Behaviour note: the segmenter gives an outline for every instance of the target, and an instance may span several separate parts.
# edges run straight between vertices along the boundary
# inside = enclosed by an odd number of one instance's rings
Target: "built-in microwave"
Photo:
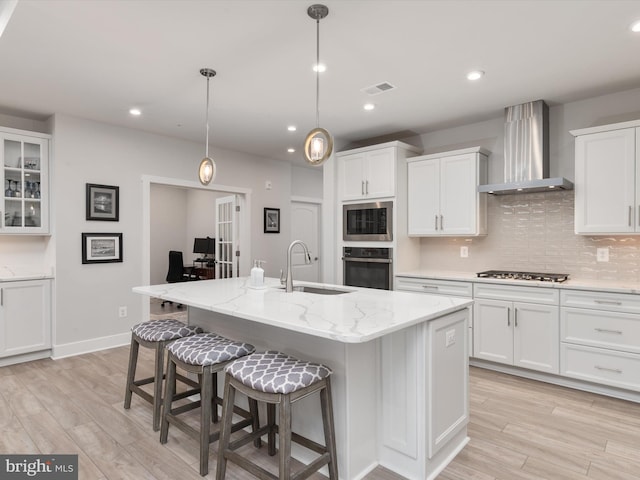
[[[385,202],[374,202],[358,204],[347,204],[343,205],[343,241],[393,241],[393,202],[387,201]]]

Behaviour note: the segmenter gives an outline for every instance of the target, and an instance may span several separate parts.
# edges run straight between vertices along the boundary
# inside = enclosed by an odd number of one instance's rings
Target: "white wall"
[[[184,251],[186,240],[188,202],[187,204],[188,191],[180,188],[162,185],[152,184],[150,191],[150,240],[150,284],[156,284],[165,283],[168,266],[168,251],[173,250]]]
[[[142,284],[142,196],[141,179],[143,175],[194,180],[201,155],[201,145],[68,116],[56,115],[54,121],[55,152],[52,187],[56,200],[55,213],[51,221],[55,232],[57,275],[55,343],[66,352],[80,351],[98,336],[106,338],[100,345],[107,345],[110,339],[124,339],[131,326],[141,320],[142,300],[131,292],[131,287]],[[288,162],[262,158],[241,153],[210,148],[218,166],[217,184],[251,189],[251,248],[253,257],[266,260],[266,274],[274,277],[284,265],[289,236],[289,206],[293,179],[292,166]],[[81,232],[123,232],[123,263],[82,265],[80,260],[80,236]],[[120,186],[120,222],[89,222],[84,220],[84,195],[86,182]],[[264,207],[281,208],[281,234],[263,234],[262,215]],[[118,318],[118,306],[128,306],[129,316],[123,319]],[[272,180],[272,190],[264,190],[265,180]]]
[[[306,167],[294,166],[292,169],[292,195],[304,197],[321,199],[323,196],[323,167]],[[328,161],[335,161],[333,158]]]

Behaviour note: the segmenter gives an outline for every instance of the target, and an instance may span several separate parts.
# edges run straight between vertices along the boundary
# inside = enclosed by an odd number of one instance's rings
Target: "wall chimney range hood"
[[[573,189],[573,184],[563,177],[549,178],[549,144],[548,107],[543,100],[538,100],[505,108],[504,163],[504,183],[482,185],[478,187],[478,191],[497,195],[552,191]]]

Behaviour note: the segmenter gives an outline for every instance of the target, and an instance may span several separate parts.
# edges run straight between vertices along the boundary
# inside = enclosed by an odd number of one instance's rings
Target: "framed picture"
[[[122,233],[82,233],[82,264],[101,263],[114,263],[123,261],[122,237]]]
[[[113,186],[94,184],[86,184],[86,220],[111,221],[119,221],[119,186]]]
[[[264,233],[280,233],[280,208],[264,208]]]

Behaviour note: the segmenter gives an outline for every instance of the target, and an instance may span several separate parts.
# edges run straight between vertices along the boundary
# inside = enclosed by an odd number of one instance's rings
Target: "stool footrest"
[[[197,389],[188,390],[183,392],[178,393],[173,396],[173,401],[178,400],[190,397],[191,396],[196,395],[201,393],[201,391],[198,387]]]
[[[292,440],[302,446],[308,448],[308,449],[320,454],[324,454],[328,451],[326,447],[318,443],[300,435],[295,432],[291,432]]]
[[[300,480],[305,479],[315,473],[323,466],[329,464],[330,460],[330,456],[328,452],[313,461],[309,464],[304,467],[291,476],[291,480]]]
[[[235,450],[257,438],[259,438],[268,433],[270,429],[269,426],[264,426],[256,431],[246,435],[234,441],[229,443],[228,450]]]
[[[170,415],[175,416],[175,415],[179,415],[192,410],[196,409],[200,407],[200,402],[196,401],[193,401],[175,408],[170,409]]]
[[[138,395],[143,399],[152,404],[154,403],[154,396],[145,391],[137,385],[133,384],[132,386],[131,384],[130,390]]]
[[[242,456],[236,453],[225,449],[224,454],[226,458],[250,473],[262,480],[278,480],[278,476],[274,475],[263,468],[249,461]]]

